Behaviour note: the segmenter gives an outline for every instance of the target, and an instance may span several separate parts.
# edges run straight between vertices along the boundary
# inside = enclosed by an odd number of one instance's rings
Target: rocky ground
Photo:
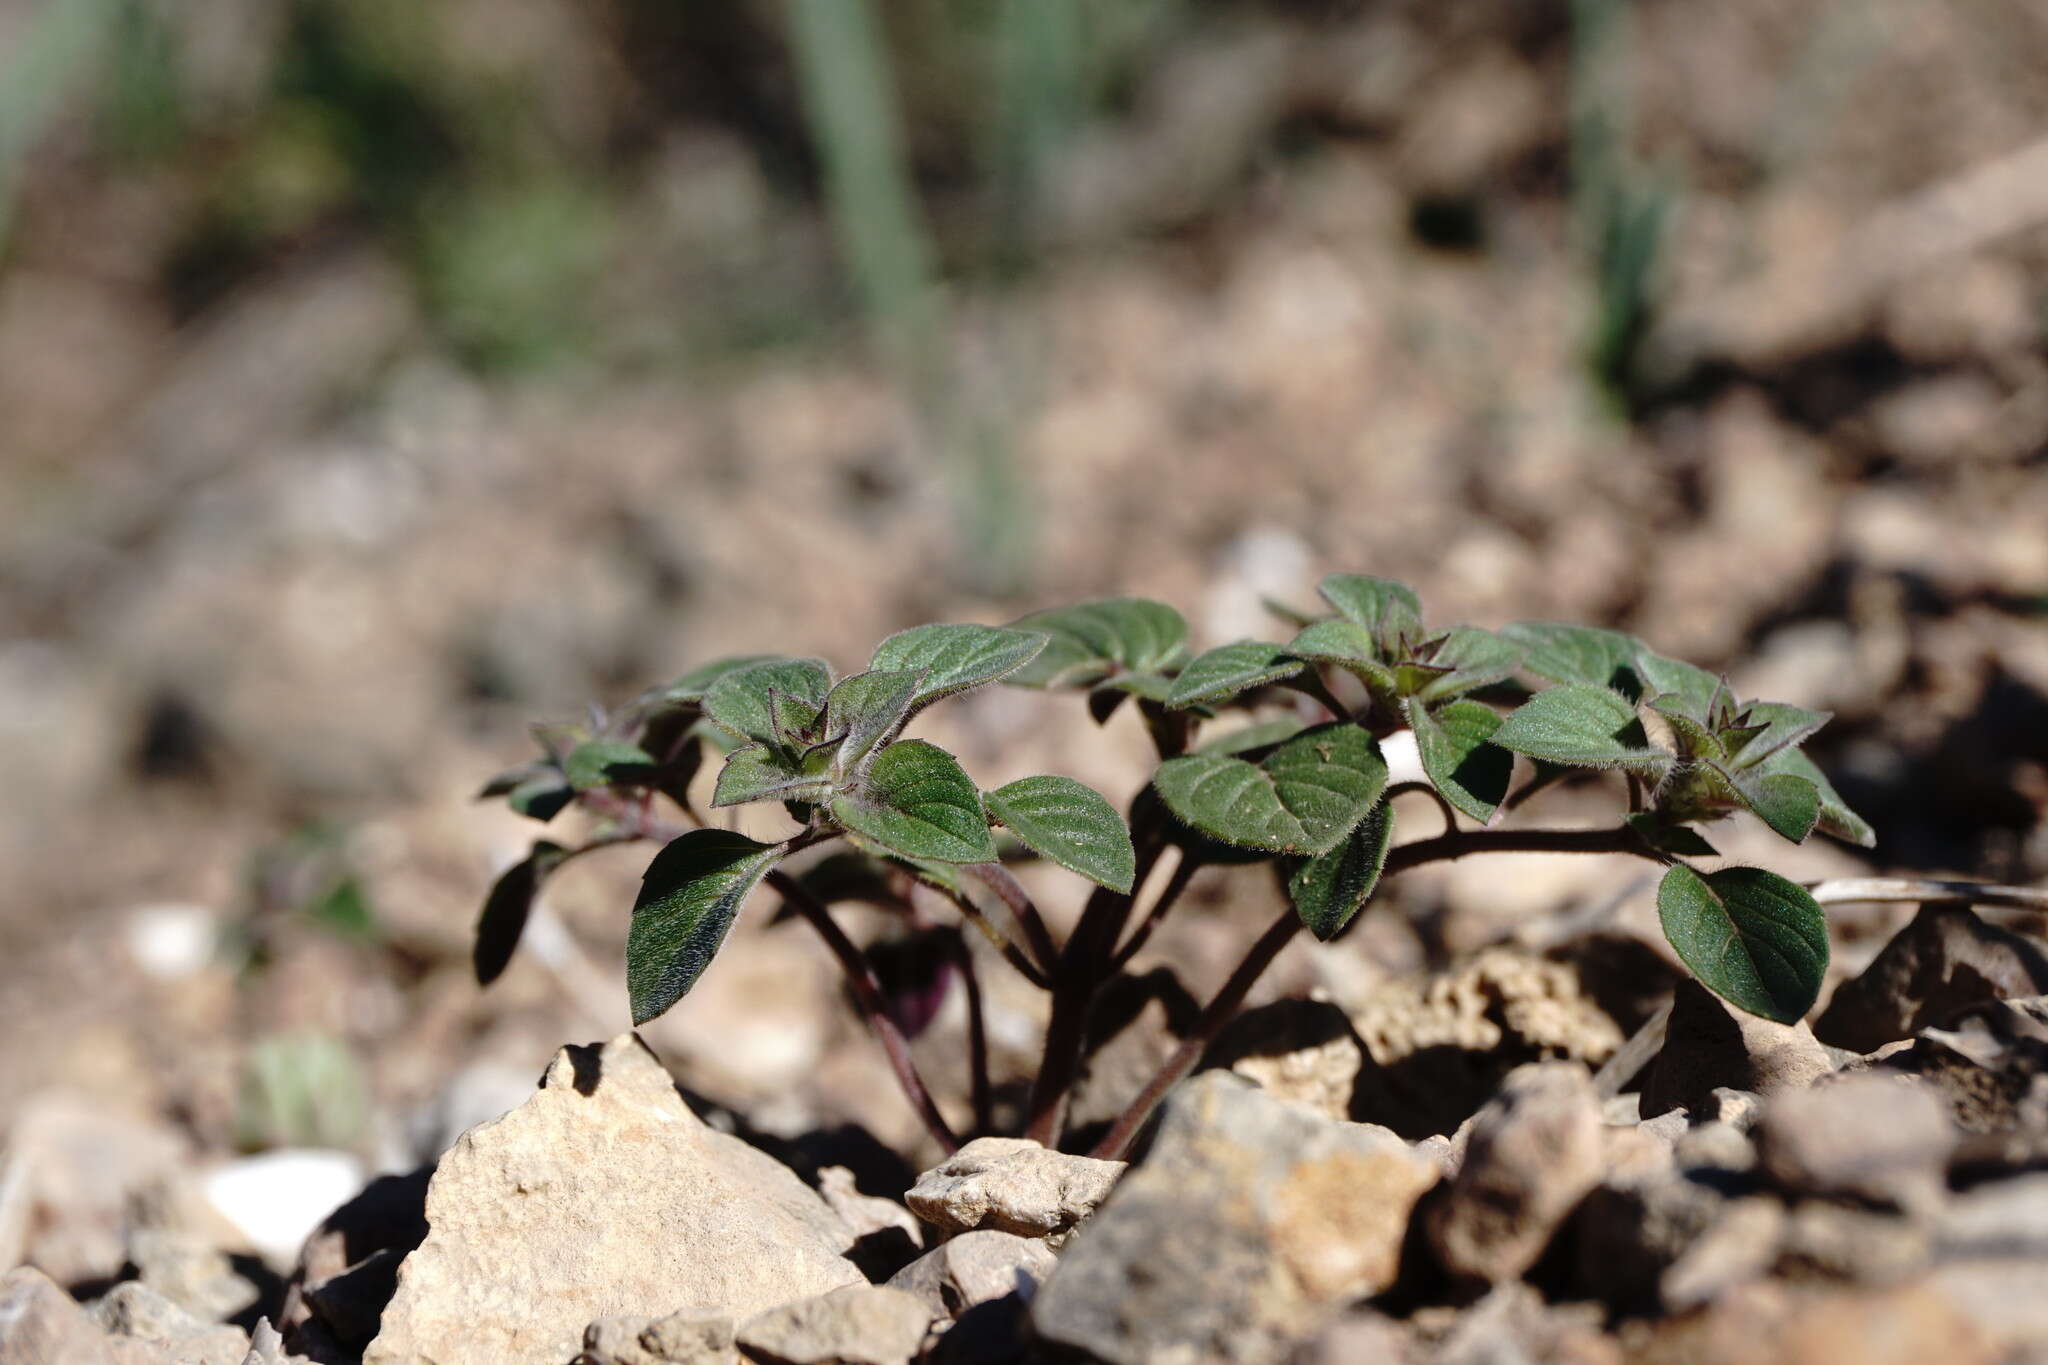
[[[1617,396],[1589,375],[1586,333],[1601,304],[1569,181],[1574,55],[1563,7],[1214,5],[1149,50],[1058,169],[1026,270],[949,282],[948,377],[1012,453],[1038,558],[1025,579],[993,587],[958,532],[950,434],[857,335],[814,185],[789,183],[789,81],[721,49],[764,128],[667,94],[648,74],[675,36],[610,32],[573,5],[457,0],[439,7],[460,87],[518,82],[577,164],[602,165],[617,233],[588,289],[585,350],[543,373],[478,369],[400,232],[342,201],[195,287],[191,246],[237,184],[299,194],[306,91],[246,133],[282,41],[262,0],[156,9],[190,49],[198,137],[165,161],[97,157],[82,114],[19,169],[0,297],[0,1271],[0,1363],[895,1361],[2048,1361],[2048,917],[1992,904],[1832,904],[1833,966],[1810,1027],[1741,1020],[1681,981],[1639,862],[1535,856],[1428,867],[1398,880],[1340,943],[1287,949],[1127,1169],[994,1139],[947,1157],[919,1127],[816,945],[757,905],[694,993],[632,1041],[618,965],[641,855],[593,854],[551,880],[512,968],[480,992],[468,956],[478,903],[536,828],[471,796],[525,749],[524,730],[730,652],[795,650],[854,664],[889,630],[1129,592],[1179,604],[1204,645],[1267,630],[1261,597],[1306,601],[1325,571],[1405,577],[1440,621],[1551,617],[1623,627],[1760,695],[1835,712],[1810,751],[1880,836],[1870,853],[1730,825],[1722,849],[1793,877],[1948,876],[2038,886],[2048,877],[2048,152],[2048,29],[2032,0],[1942,6],[1635,3],[1637,173],[1675,195],[1635,389]],[[1172,1048],[1275,906],[1264,881],[1209,869],[1103,1011],[1073,1123],[1099,1129]],[[1096,729],[1062,700],[993,688],[929,719],[983,785],[1056,771],[1126,798],[1146,773],[1147,741],[1129,712]],[[1013,1125],[1042,1040],[1044,999],[983,953],[997,1123]],[[940,79],[913,83],[921,184],[940,230],[974,220]],[[948,1117],[965,1127],[966,1010],[953,990],[914,1042]],[[849,908],[847,930],[882,961],[915,961],[902,924]],[[770,346],[727,312],[795,301],[812,330]],[[1073,887],[1022,869],[1059,930],[1079,908]],[[33,6],[0,0],[3,53]],[[676,322],[745,334],[708,352]],[[1595,808],[1572,788],[1550,810],[1566,824]]]

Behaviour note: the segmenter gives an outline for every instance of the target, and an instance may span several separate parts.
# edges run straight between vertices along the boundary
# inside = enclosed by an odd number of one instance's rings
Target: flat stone
[[[1212,1071],[1196,1076],[1169,1094],[1153,1146],[1074,1239],[1033,1303],[1032,1318],[1041,1339],[1119,1365],[1160,1365],[1180,1361],[1272,1362],[1319,1329],[1342,1306],[1385,1289],[1394,1281],[1413,1205],[1440,1177],[1436,1163],[1416,1155],[1397,1135],[1372,1125],[1331,1122],[1268,1094],[1228,1072]]]
[[[201,1319],[141,1282],[131,1281],[118,1285],[91,1306],[92,1316],[109,1334],[163,1346],[165,1358],[174,1365],[241,1365],[250,1348],[250,1336],[239,1327]]]
[[[856,1285],[771,1309],[740,1324],[736,1338],[741,1351],[751,1360],[767,1365],[907,1365],[922,1349],[935,1316],[918,1296],[885,1286]]]
[[[1855,1199],[1883,1206],[1925,1212],[1938,1207],[1945,1197],[1947,1164],[1960,1136],[1944,1104],[1930,1090],[1907,1078],[1867,1073],[1843,1077],[1805,1090],[1777,1094],[1767,1102],[1755,1135],[1762,1168],[1782,1188],[1791,1193]]]
[[[577,1352],[587,1323],[607,1316],[683,1309],[734,1318],[863,1280],[843,1254],[852,1238],[842,1222],[792,1171],[745,1143],[707,1127],[681,1100],[670,1077],[636,1037],[627,1033],[602,1046],[567,1048],[557,1055],[538,1092],[517,1110],[468,1131],[442,1158],[427,1189],[427,1238],[407,1256],[364,1365],[499,1365],[566,1360]]]
[[[0,1365],[164,1365],[165,1356],[159,1347],[139,1340],[109,1336],[72,1298],[39,1270],[21,1266],[0,1279]]]
[[[956,1319],[975,1306],[1017,1293],[1029,1299],[1058,1263],[1044,1242],[984,1228],[957,1235],[905,1267],[888,1281],[889,1286],[917,1295],[936,1316]]]
[[[1057,1250],[1105,1199],[1127,1165],[1054,1151],[1028,1140],[989,1137],[972,1140],[939,1165],[923,1173],[905,1197],[910,1210],[947,1235],[983,1228],[1044,1240]]]
[[[1641,1111],[1646,1120],[1677,1108],[1702,1117],[1722,1118],[1715,1090],[1729,1088],[1768,1095],[1809,1085],[1833,1069],[1832,1059],[1804,1022],[1787,1026],[1734,1010],[1689,977],[1677,987],[1664,1045],[1645,1072]]]

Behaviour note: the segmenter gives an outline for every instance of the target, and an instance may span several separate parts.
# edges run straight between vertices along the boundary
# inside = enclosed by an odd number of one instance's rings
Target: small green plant
[[[1025,1110],[1025,1135],[1054,1146],[1083,1060],[1088,1008],[1163,921],[1199,866],[1268,864],[1292,906],[1262,934],[1178,1050],[1094,1148],[1119,1155],[1168,1088],[1192,1068],[1273,958],[1302,928],[1327,941],[1352,924],[1383,878],[1426,863],[1499,851],[1629,853],[1667,866],[1657,897],[1664,932],[1697,979],[1741,1010],[1791,1022],[1813,1006],[1829,956],[1823,911],[1801,886],[1759,868],[1697,871],[1684,860],[1716,852],[1696,827],[1745,810],[1794,843],[1820,830],[1866,846],[1873,836],[1799,748],[1829,717],[1781,703],[1739,700],[1722,679],[1615,631],[1556,624],[1430,628],[1411,589],[1386,579],[1335,574],[1320,585],[1331,615],[1288,614],[1300,627],[1285,644],[1243,640],[1190,657],[1182,615],[1160,603],[1125,598],[1045,611],[1004,626],[927,624],[884,639],[863,671],[837,678],[822,659],[751,656],[714,662],[582,727],[538,726],[542,755],[484,788],[544,823],[575,803],[599,822],[582,845],[542,841],[494,887],[479,924],[476,969],[486,984],[505,966],[540,882],[570,857],[625,841],[660,841],[632,914],[626,973],[634,1022],[651,1021],[684,996],[711,962],[750,893],[764,881],[821,933],[934,1138],[950,1149],[958,1140],[919,1077],[870,959],[834,923],[830,902],[858,898],[899,906],[922,923],[936,901],[992,937],[1012,967],[1052,996],[1044,1057]],[[1160,764],[1124,816],[1094,790],[1063,776],[1033,776],[984,793],[950,753],[903,732],[927,706],[995,682],[1081,693],[1098,724],[1128,703],[1142,713]],[[1627,806],[1610,829],[1515,828],[1508,818],[1536,792],[1581,768],[1617,773]],[[1075,929],[1060,943],[1003,859],[1041,856],[1094,884]],[[689,792],[709,747],[727,750],[709,804],[781,803],[793,832],[769,844],[708,824]],[[1412,794],[1435,801],[1443,831],[1396,844],[1395,800]],[[968,990],[976,1128],[991,1126],[978,990]],[[1382,741],[1412,730],[1426,781],[1391,783]],[[1170,852],[1176,862],[1139,914],[1138,898]],[[834,857],[790,861],[831,843]]]

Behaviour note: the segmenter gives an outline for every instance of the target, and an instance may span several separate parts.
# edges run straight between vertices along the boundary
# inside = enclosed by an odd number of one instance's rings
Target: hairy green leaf
[[[643,780],[650,775],[655,760],[637,745],[613,739],[592,739],[584,742],[571,751],[564,765],[564,773],[571,788],[577,791],[590,790],[618,782]]]
[[[1135,877],[1136,858],[1128,828],[1109,802],[1093,789],[1070,778],[1048,775],[1023,778],[985,794],[988,813],[1007,827],[1028,847],[1066,868],[1115,891],[1129,894]]]
[[[945,697],[1000,679],[1029,663],[1049,645],[1050,635],[1041,631],[968,624],[937,624],[915,627],[890,636],[878,645],[870,663],[870,670],[924,670],[925,676],[912,702],[913,712]]]
[[[1285,717],[1255,722],[1220,734],[1202,743],[1194,752],[1198,754],[1229,755],[1273,747],[1299,734],[1306,727],[1300,720]]]
[[[1299,658],[1345,665],[1361,662],[1378,663],[1381,657],[1377,643],[1368,627],[1347,619],[1337,618],[1314,622],[1302,628],[1286,646],[1286,653]]]
[[[1650,745],[1633,705],[1620,695],[1604,687],[1566,683],[1538,693],[1506,719],[1491,739],[1494,744],[1547,761],[1581,767],[1618,768],[1655,779],[1668,771],[1674,755]]]
[[[567,850],[558,844],[545,840],[536,842],[527,856],[498,876],[487,897],[477,923],[472,957],[474,974],[479,987],[487,987],[502,974],[522,937],[534,900],[544,879],[565,857]]]
[[[744,900],[783,853],[780,845],[765,845],[720,828],[689,831],[661,849],[647,869],[633,911],[627,943],[627,975],[633,1022],[636,1027],[658,1017],[690,990],[722,944]]]
[[[1004,679],[1016,685],[1044,688],[1084,687],[1092,685],[1117,672],[1160,673],[1172,670],[1184,658],[1188,627],[1179,612],[1167,605],[1143,599],[1120,598],[1086,603],[1034,613],[1012,623],[1012,629],[1045,633],[1050,639],[1044,650]]]
[[[1660,693],[1649,699],[1648,708],[1660,715],[1670,728],[1680,755],[1689,760],[1719,761],[1725,757],[1725,750],[1721,739],[1696,713],[1690,702],[1678,693]]]
[[[830,779],[813,764],[802,764],[791,760],[784,752],[764,743],[751,743],[735,749],[728,756],[715,784],[711,805],[716,808],[770,799],[814,803],[824,800],[830,791]]]
[[[1785,1024],[1796,1023],[1814,1003],[1827,967],[1829,950],[1825,919],[1819,904],[1800,886],[1760,869],[1735,866],[1702,876],[1683,864],[1667,870],[1657,894],[1663,931],[1684,963],[1705,986],[1745,1011]]]
[[[1221,703],[1251,689],[1281,681],[1300,673],[1306,665],[1279,645],[1247,640],[1215,648],[1195,658],[1179,673],[1165,703],[1171,709]]]
[[[1809,710],[1784,703],[1768,702],[1753,702],[1744,708],[1741,719],[1743,728],[1755,732],[1738,745],[1731,744],[1730,763],[1736,769],[1752,768],[1780,752],[1802,743],[1823,727],[1832,717],[1832,713]]]
[[[1546,622],[1516,622],[1503,628],[1500,634],[1524,647],[1523,668],[1550,681],[1616,689],[1632,699],[1642,692],[1633,664],[1642,646],[1634,637],[1612,630]]]
[[[824,733],[828,741],[837,741],[836,766],[841,775],[856,771],[872,753],[895,737],[911,714],[928,676],[922,668],[872,670],[842,679],[832,688],[826,704]]]
[[[1326,577],[1319,586],[1320,595],[1341,615],[1365,628],[1378,644],[1380,657],[1390,660],[1403,654],[1403,645],[1420,634],[1422,617],[1419,599],[1411,587],[1393,580],[1362,575],[1334,574]]]
[[[1512,775],[1513,754],[1491,742],[1503,721],[1491,708],[1474,701],[1453,701],[1432,711],[1418,698],[1410,698],[1405,708],[1425,773],[1453,808],[1482,823],[1490,820],[1500,801],[1505,797]]]
[[[768,695],[770,728],[774,743],[792,752],[807,748],[823,739],[824,707],[805,699],[773,689]]]
[[[1786,748],[1772,755],[1751,771],[1769,774],[1785,774],[1806,779],[1816,787],[1820,803],[1817,827],[1824,832],[1862,847],[1873,847],[1876,841],[1872,827],[1849,807],[1816,764],[1798,748]]]
[[[1395,826],[1392,803],[1382,799],[1346,838],[1329,852],[1304,862],[1289,876],[1288,891],[1300,920],[1319,940],[1328,941],[1341,931],[1367,902],[1380,879]]]
[[[1776,833],[1793,843],[1803,843],[1815,827],[1820,813],[1820,797],[1816,784],[1806,778],[1790,774],[1779,773],[1761,775],[1743,774],[1734,778],[1733,783],[1744,804]]]
[[[729,657],[711,662],[687,673],[657,691],[656,698],[663,702],[679,704],[700,704],[712,686],[727,674],[761,664],[778,661],[782,656],[764,654]]]
[[[1684,714],[1699,722],[1711,724],[1710,706],[1723,684],[1717,676],[1692,664],[1668,658],[1646,648],[1640,648],[1632,664],[1644,687],[1644,695],[1664,701],[1667,708]]]
[[[718,678],[706,691],[703,702],[708,719],[737,738],[775,744],[784,742],[777,732],[775,722],[778,694],[785,719],[791,702],[802,702],[817,713],[825,706],[831,683],[829,670],[823,660],[807,659],[777,659],[735,669]]]
[[[859,785],[832,798],[831,813],[845,827],[906,858],[955,863],[994,861],[997,854],[980,793],[953,755],[923,740],[902,740],[884,747],[873,759]]]
[[[1445,632],[1428,653],[1428,662],[1449,670],[1446,674],[1426,683],[1417,693],[1424,701],[1434,703],[1501,681],[1511,676],[1521,666],[1524,654],[1523,645],[1496,633],[1472,627],[1460,626]]]
[[[1236,846],[1308,856],[1327,853],[1365,818],[1386,788],[1387,768],[1377,743],[1368,732],[1344,722],[1311,728],[1278,747],[1258,766],[1228,754],[1197,754],[1169,760],[1156,771],[1153,783],[1177,819],[1203,833]]]

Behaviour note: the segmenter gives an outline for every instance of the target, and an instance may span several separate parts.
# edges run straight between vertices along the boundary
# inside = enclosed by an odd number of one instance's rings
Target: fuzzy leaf
[[[636,745],[619,740],[593,739],[578,745],[569,755],[564,766],[565,778],[572,789],[582,792],[618,782],[648,778],[655,762],[654,758]]]
[[[1744,804],[1776,833],[1793,843],[1803,843],[1813,830],[1820,814],[1820,797],[1815,783],[1801,776],[1779,773],[1760,775],[1744,774],[1733,779],[1733,783]]]
[[[1394,816],[1391,802],[1382,800],[1334,850],[1302,863],[1289,877],[1288,892],[1300,919],[1319,940],[1328,941],[1341,931],[1368,901],[1381,875],[1393,834]]]
[[[1876,840],[1871,826],[1849,807],[1816,764],[1798,748],[1786,748],[1763,761],[1754,771],[1770,774],[1787,774],[1805,779],[1816,786],[1820,803],[1817,827],[1823,832],[1863,847],[1874,847]]]
[[[1401,652],[1401,643],[1421,633],[1421,606],[1412,588],[1393,580],[1362,575],[1333,574],[1323,579],[1318,592],[1341,615],[1366,629],[1378,645],[1381,658],[1393,658]]]
[[[707,716],[721,728],[739,739],[781,744],[776,730],[774,693],[782,696],[785,719],[790,701],[801,701],[817,712],[824,708],[831,684],[829,670],[821,659],[776,659],[735,669],[718,678],[705,692],[703,703]]]
[[[714,809],[769,799],[817,803],[830,794],[830,783],[826,775],[815,770],[815,765],[793,763],[782,751],[763,743],[749,743],[730,752],[716,782],[711,803]]]
[[[1822,728],[1832,717],[1832,713],[1809,710],[1784,703],[1768,702],[1753,702],[1743,709],[1742,720],[1744,728],[1762,727],[1738,746],[1731,745],[1730,764],[1737,769],[1752,768],[1780,752],[1798,745]]]
[[[969,624],[932,624],[912,628],[888,637],[877,646],[870,663],[870,670],[923,670],[925,674],[912,702],[913,713],[940,699],[999,679],[1026,665],[1047,647],[1050,637],[1044,632]]]
[[[1826,970],[1829,951],[1825,919],[1819,904],[1800,886],[1760,869],[1735,866],[1702,876],[1682,864],[1667,870],[1658,892],[1659,915],[1665,934],[1682,961],[1704,985],[1744,1011],[1785,1024],[1796,1023],[1814,1003]]]
[[[823,739],[824,707],[776,689],[768,694],[769,721],[773,742],[786,750],[799,751]]]
[[[836,761],[840,774],[855,772],[872,753],[895,737],[911,714],[914,705],[927,680],[922,668],[873,670],[843,678],[831,690],[826,705],[824,735],[837,743]]]
[[[1689,760],[1719,761],[1725,757],[1725,750],[1721,739],[1698,715],[1686,697],[1675,693],[1658,693],[1648,703],[1649,708],[1662,717],[1671,730],[1680,755]]]
[[[1270,748],[1293,737],[1307,727],[1300,721],[1290,717],[1255,722],[1223,733],[1203,743],[1194,752],[1198,754],[1231,755],[1253,750]]]
[[[1670,767],[1674,755],[1650,745],[1631,702],[1605,687],[1565,684],[1539,692],[1504,721],[1491,742],[1542,760],[1574,766],[1622,769],[1652,778],[1661,777]]]
[[[1710,721],[1710,705],[1723,684],[1717,676],[1694,665],[1665,657],[1644,648],[1639,650],[1634,660],[1635,671],[1643,683],[1645,696],[1671,699],[1666,706],[1703,723]]]
[[[644,874],[627,941],[627,975],[633,1022],[636,1027],[662,1014],[687,993],[716,954],[744,900],[782,854],[780,845],[765,845],[721,829],[697,829],[678,837],[660,850]]]
[[[1012,623],[1012,629],[1045,633],[1050,639],[1044,650],[1004,679],[1015,685],[1043,688],[1088,687],[1117,672],[1158,673],[1172,670],[1184,656],[1188,628],[1180,613],[1169,606],[1149,600],[1124,598],[1085,603],[1031,614]]]
[[[1507,679],[1521,666],[1524,654],[1523,645],[1496,633],[1476,628],[1460,626],[1445,632],[1429,657],[1430,663],[1449,669],[1448,673],[1426,684],[1417,693],[1424,701],[1432,703]]]
[[[1129,894],[1135,877],[1136,859],[1129,831],[1111,804],[1092,788],[1070,778],[1048,775],[1023,778],[985,794],[987,812],[1008,828],[1028,847],[1066,868],[1114,891]]]
[[[1285,652],[1299,658],[1345,665],[1361,662],[1379,662],[1380,655],[1377,643],[1368,628],[1348,619],[1339,618],[1314,622],[1300,630],[1287,645]]]
[[[831,799],[832,814],[844,827],[903,857],[951,863],[988,862],[998,856],[980,793],[952,755],[923,740],[903,740],[886,746],[875,756],[858,786]]]
[[[1484,824],[1506,794],[1512,776],[1513,754],[1491,742],[1503,721],[1490,707],[1475,701],[1454,701],[1430,711],[1420,699],[1410,698],[1405,707],[1426,775],[1453,808]]]
[[[1198,831],[1236,846],[1307,856],[1326,854],[1365,818],[1386,788],[1387,768],[1376,741],[1366,731],[1344,722],[1311,728],[1278,747],[1258,766],[1231,755],[1199,754],[1168,760],[1155,773],[1154,784],[1176,817]]]
[[[517,946],[531,911],[533,902],[545,877],[563,860],[567,850],[551,841],[538,841],[524,859],[510,867],[496,879],[486,899],[476,927],[472,958],[475,977],[479,987],[486,987],[502,974]]]
[[[573,798],[574,792],[561,774],[551,769],[541,775],[523,783],[509,794],[508,803],[514,811],[544,823],[551,821]]]
[[[1280,645],[1247,640],[1215,648],[1195,658],[1177,677],[1165,703],[1171,709],[1183,709],[1192,706],[1218,704],[1254,688],[1282,681],[1299,673],[1306,666]]]
[[[682,676],[656,692],[654,699],[665,703],[690,705],[701,703],[709,689],[727,674],[761,664],[779,661],[780,655],[747,655],[726,658],[710,662]]]
[[[1642,690],[1633,666],[1641,645],[1634,637],[1612,630],[1545,622],[1517,622],[1504,627],[1499,633],[1525,647],[1524,669],[1551,681],[1615,689],[1634,699]]]

